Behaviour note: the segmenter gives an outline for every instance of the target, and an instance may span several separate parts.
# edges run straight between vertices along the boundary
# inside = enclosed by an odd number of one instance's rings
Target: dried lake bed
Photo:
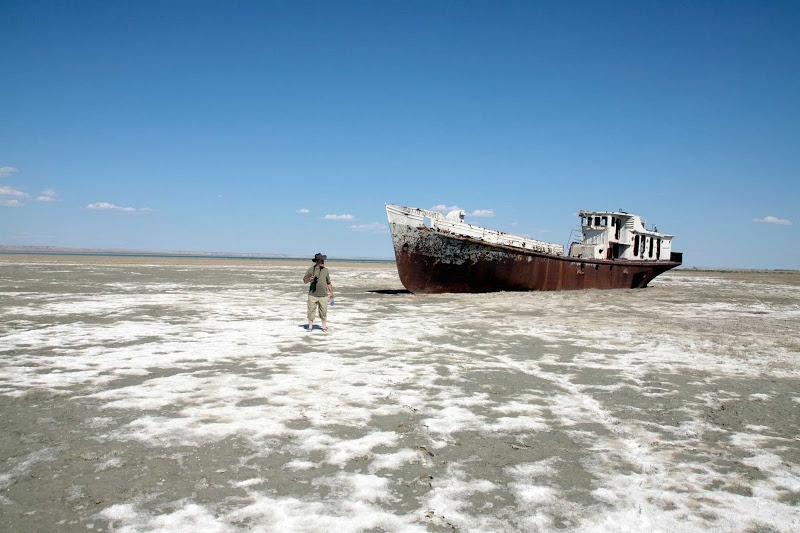
[[[382,532],[711,531],[727,532],[800,531],[800,272],[670,271],[642,290],[414,296],[403,291],[393,263],[329,262],[338,299],[329,316],[330,331],[306,332],[303,274],[310,261],[129,257],[0,255],[0,531]]]

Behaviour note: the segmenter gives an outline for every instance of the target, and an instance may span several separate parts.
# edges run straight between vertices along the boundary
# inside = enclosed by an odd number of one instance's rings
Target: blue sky
[[[800,2],[413,2],[89,2],[0,2],[0,244],[314,255],[319,250],[333,257],[392,257],[384,207],[385,202],[419,207],[458,206],[469,213],[468,222],[566,245],[580,209],[623,210],[640,214],[662,231],[676,234],[674,249],[683,252],[686,266],[800,269],[800,39]]]

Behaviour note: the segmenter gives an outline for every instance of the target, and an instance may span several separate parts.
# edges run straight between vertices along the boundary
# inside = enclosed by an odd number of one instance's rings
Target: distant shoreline
[[[205,259],[258,260],[289,260],[308,261],[309,257],[287,254],[271,254],[237,253],[186,251],[156,251],[142,250],[71,248],[51,247],[14,246],[0,245],[0,255],[38,255],[118,257],[186,258]],[[329,260],[336,261],[371,262],[394,262],[394,258],[352,257],[340,257],[330,256]]]
[[[0,245],[0,256],[7,255],[38,255],[102,257],[161,258],[223,259],[234,260],[269,260],[308,261],[310,257],[288,254],[227,253],[223,252],[179,251],[160,251],[113,249],[72,248]],[[799,270],[779,268],[775,269],[755,268],[717,267],[689,266],[683,265],[673,270],[684,272],[748,272],[795,273]],[[329,256],[329,261],[354,262],[395,263],[395,258],[357,257],[345,257]]]

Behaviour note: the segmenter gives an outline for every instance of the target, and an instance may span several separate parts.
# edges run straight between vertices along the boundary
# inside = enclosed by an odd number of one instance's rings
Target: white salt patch
[[[147,522],[146,529],[155,530],[168,531],[172,533],[196,533],[199,531],[206,533],[226,533],[234,530],[231,526],[220,522],[207,508],[194,504],[189,504],[184,507],[172,513],[153,517]]]
[[[497,419],[492,423],[484,425],[480,431],[497,434],[529,432],[546,431],[549,426],[538,419],[531,417],[502,417]]]
[[[425,527],[415,524],[415,517],[394,514],[381,508],[379,504],[390,497],[383,479],[370,476],[342,473],[332,478],[324,478],[321,482],[331,487],[332,492],[340,495],[338,500],[327,504],[313,501],[302,501],[295,498],[275,499],[253,491],[248,503],[227,513],[219,513],[215,517],[206,509],[192,503],[177,504],[174,513],[149,517],[132,506],[115,506],[100,513],[99,517],[114,521],[114,531],[132,532],[145,530],[186,531],[238,531],[244,523],[248,531],[259,532],[289,531],[296,532],[311,532],[336,531],[357,533],[369,530],[378,530],[390,533],[420,533],[426,531]]]
[[[372,473],[382,470],[396,470],[407,464],[424,462],[428,460],[418,451],[405,448],[392,453],[384,454],[376,454],[369,467],[369,471]]]
[[[109,417],[93,417],[87,421],[89,427],[94,428],[101,428],[106,427],[113,422],[113,419]]]
[[[261,478],[252,478],[247,480],[237,481],[232,481],[234,480],[228,481],[230,485],[236,488],[244,488],[264,483],[264,480]]]
[[[264,496],[259,496],[251,504],[236,510],[223,518],[229,522],[248,522],[248,530],[260,533],[279,531],[306,532],[316,532],[333,531],[347,533],[354,533],[372,530],[383,531],[387,533],[420,533],[428,530],[423,527],[413,523],[413,518],[393,514],[384,510],[378,506],[362,502],[351,503],[345,499],[329,505],[311,501],[306,502],[291,498],[277,500]]]
[[[347,498],[361,502],[392,501],[394,498],[388,488],[388,479],[374,475],[360,474],[350,474],[340,473],[337,477],[336,482],[348,492]]]
[[[123,466],[125,463],[123,459],[117,457],[113,457],[101,463],[99,463],[95,469],[95,472],[99,472],[111,468],[117,468]]]
[[[599,488],[592,491],[592,496],[601,501],[611,504],[615,504],[618,502],[618,498],[617,494],[610,490],[605,488]]]
[[[317,467],[316,463],[306,460],[293,460],[284,464],[283,468],[290,470],[306,470]]]
[[[484,526],[481,519],[471,514],[468,503],[471,496],[475,494],[486,494],[498,489],[495,484],[487,480],[480,480],[466,481],[454,476],[441,479],[433,480],[433,487],[423,500],[423,506],[429,509],[435,523],[442,525],[449,524],[449,526],[457,530],[482,530],[480,526]],[[455,474],[459,469],[459,465],[451,465],[451,471]]]
[[[139,516],[135,505],[131,504],[115,504],[97,514],[100,517],[110,521],[117,521],[128,522],[135,521]]]
[[[376,432],[357,439],[342,441],[331,445],[327,459],[328,463],[344,467],[346,463],[356,458],[370,456],[373,448],[380,446],[391,446],[395,444],[397,440],[397,434],[390,432]]]
[[[557,464],[562,461],[558,456],[533,463],[521,463],[504,469],[505,473],[520,480],[529,481],[539,477],[550,477],[558,475]]]
[[[530,485],[518,483],[510,483],[509,487],[521,505],[543,505],[556,499],[559,493],[554,489],[549,487]]]
[[[472,411],[460,406],[446,406],[437,412],[436,416],[424,420],[423,423],[430,433],[450,433],[474,429],[484,424],[484,418],[477,415]]]
[[[500,405],[494,407],[493,410],[499,413],[506,414],[525,414],[538,416],[542,416],[543,406],[533,405],[527,402],[517,401],[512,400]]]
[[[767,476],[767,480],[760,480],[756,485],[758,491],[761,496],[777,500],[779,492],[786,491],[795,493],[800,492],[800,466],[789,464],[780,456],[765,449],[765,444],[775,439],[768,436],[756,434],[736,433],[730,439],[735,445],[748,451],[752,456],[742,459],[742,463],[755,468]]]
[[[0,474],[0,490],[15,484],[17,478],[27,475],[36,464],[42,462],[55,460],[59,454],[65,450],[67,446],[58,446],[56,447],[44,448],[30,453],[24,457],[18,460],[10,470],[4,473]],[[7,462],[13,462],[10,458]]]

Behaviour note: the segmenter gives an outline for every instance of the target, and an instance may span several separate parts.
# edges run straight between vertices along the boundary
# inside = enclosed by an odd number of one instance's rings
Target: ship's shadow
[[[386,295],[411,294],[411,292],[405,289],[381,289],[379,290],[370,290],[366,292],[377,294]]]

